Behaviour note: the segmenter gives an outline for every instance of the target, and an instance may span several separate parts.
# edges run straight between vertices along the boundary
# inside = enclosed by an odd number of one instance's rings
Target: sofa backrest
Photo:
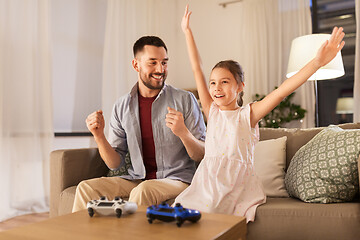
[[[279,138],[283,136],[287,136],[286,151],[286,170],[289,165],[292,158],[299,149],[309,141],[318,133],[325,127],[319,127],[317,128],[310,128],[306,129],[294,128],[260,128],[260,141]],[[360,129],[360,122],[358,123],[350,123],[336,125],[344,129]]]

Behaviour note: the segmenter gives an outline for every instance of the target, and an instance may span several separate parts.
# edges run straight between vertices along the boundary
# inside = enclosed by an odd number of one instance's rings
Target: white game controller
[[[98,200],[92,200],[87,203],[87,207],[89,215],[91,218],[93,216],[95,212],[101,215],[115,215],[119,218],[120,218],[122,214],[129,214],[134,213],[137,209],[137,203],[125,201],[119,197],[115,197],[114,200],[110,201],[106,197],[102,197]]]

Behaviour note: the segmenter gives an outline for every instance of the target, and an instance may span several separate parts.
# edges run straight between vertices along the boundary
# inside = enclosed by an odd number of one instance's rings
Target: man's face
[[[153,90],[160,90],[164,85],[167,75],[167,69],[168,57],[166,51],[164,47],[158,47],[149,45],[145,45],[142,51],[137,53],[133,63],[135,70],[139,72],[139,77],[143,85],[147,88]]]

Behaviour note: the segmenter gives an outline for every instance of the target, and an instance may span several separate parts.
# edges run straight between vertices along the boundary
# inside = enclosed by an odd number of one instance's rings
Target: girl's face
[[[224,68],[214,68],[210,76],[209,87],[209,91],[212,98],[214,102],[218,105],[221,110],[234,110],[239,107],[237,103],[237,97],[239,93],[243,90],[243,83],[238,84],[236,80],[230,71]]]

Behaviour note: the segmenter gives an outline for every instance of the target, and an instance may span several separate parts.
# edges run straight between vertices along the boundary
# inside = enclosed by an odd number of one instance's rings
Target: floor
[[[37,213],[24,215],[12,218],[0,223],[0,232],[3,231],[17,227],[18,227],[32,223],[33,223],[45,220],[49,218],[49,213],[47,212],[43,213]]]

